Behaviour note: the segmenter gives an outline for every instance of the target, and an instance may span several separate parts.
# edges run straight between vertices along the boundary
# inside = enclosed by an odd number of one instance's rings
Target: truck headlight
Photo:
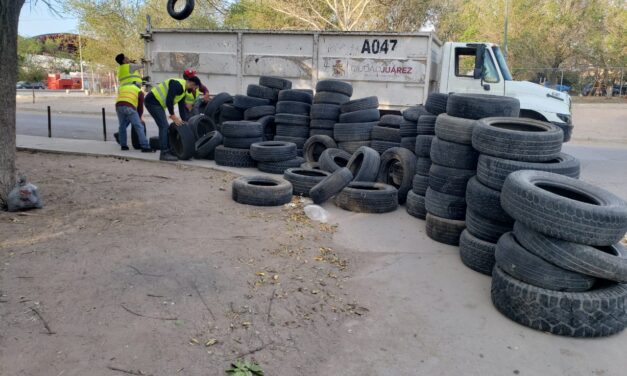
[[[559,114],[558,112],[557,117],[565,123],[570,124],[571,124],[571,115],[563,114]]]

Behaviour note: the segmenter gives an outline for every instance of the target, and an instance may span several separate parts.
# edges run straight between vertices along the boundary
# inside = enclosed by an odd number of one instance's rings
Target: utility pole
[[[81,38],[80,31],[78,35],[79,43],[79,56],[80,62],[79,60],[80,65],[81,81],[81,91],[84,91],[84,77],[83,68],[82,49]]]
[[[509,6],[509,0],[505,0],[505,11],[504,32],[504,56],[507,61],[508,53],[508,26]]]

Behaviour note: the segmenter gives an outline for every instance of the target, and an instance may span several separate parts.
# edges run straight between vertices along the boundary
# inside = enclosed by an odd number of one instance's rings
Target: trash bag
[[[39,195],[38,187],[26,181],[25,177],[21,177],[13,189],[8,196],[7,203],[9,212],[22,211],[32,209],[38,209],[43,207],[42,201]]]
[[[321,207],[317,205],[308,205],[304,207],[304,211],[307,216],[309,219],[323,223],[327,223],[327,222],[329,218],[329,214],[326,210]]]

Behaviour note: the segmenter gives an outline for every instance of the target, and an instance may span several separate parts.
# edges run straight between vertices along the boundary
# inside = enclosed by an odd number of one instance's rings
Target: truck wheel
[[[512,231],[513,227],[513,223],[500,222],[491,218],[485,217],[477,213],[472,209],[467,209],[465,218],[468,231],[473,235],[478,238],[495,244],[501,236],[505,233]]]
[[[215,150],[218,146],[222,144],[223,138],[221,134],[217,131],[213,131],[208,133],[202,137],[197,141],[195,145],[196,151],[194,157],[198,159],[214,159],[214,154]]]
[[[256,120],[261,118],[265,116],[271,116],[275,114],[275,107],[270,105],[263,106],[253,107],[249,108],[244,111],[244,120]]]
[[[266,76],[261,76],[259,80],[259,85],[275,89],[283,90],[292,88],[292,82],[288,80],[276,77]]]
[[[434,163],[448,167],[471,170],[476,169],[479,154],[472,146],[468,145],[459,144],[442,140],[437,137],[435,137],[432,142],[430,156]]]
[[[432,93],[428,95],[425,105],[425,109],[431,114],[436,116],[447,111],[447,105],[449,98],[449,94]]]
[[[307,103],[294,101],[281,101],[276,104],[276,113],[282,113],[309,116],[311,111],[311,105]]]
[[[249,108],[254,107],[269,105],[272,103],[269,99],[259,98],[241,95],[235,95],[233,98],[233,105],[237,108],[243,111]]]
[[[192,130],[187,123],[180,126],[171,125],[168,131],[169,143],[172,149],[173,154],[177,156],[181,160],[188,160],[192,158],[195,152],[195,142],[196,140]]]
[[[425,196],[419,195],[412,191],[409,191],[407,197],[405,204],[406,209],[409,215],[421,219],[425,219],[427,214],[425,206]]]
[[[377,124],[377,120],[373,122],[341,123],[336,123],[334,129],[334,139],[339,142],[362,141],[369,141],[371,138],[371,133],[373,129]]]
[[[251,145],[250,150],[250,154],[253,159],[259,162],[274,162],[283,161],[295,158],[297,155],[297,149],[295,144],[286,142],[274,141],[266,141],[264,142],[259,142]]]
[[[349,83],[337,80],[322,80],[317,83],[316,88],[316,92],[329,92],[340,93],[348,97],[352,96],[353,92],[353,86]]]
[[[353,181],[339,193],[335,196],[335,204],[341,208],[349,211],[363,213],[385,213],[394,211],[398,206],[397,190],[395,187],[385,184],[371,182]]]
[[[353,154],[348,163],[347,166],[353,175],[355,181],[366,182],[373,182],[376,180],[380,163],[380,155],[374,150],[366,146],[362,146]]]
[[[425,204],[428,212],[442,218],[457,220],[464,220],[466,216],[466,202],[464,197],[455,196],[441,193],[428,188],[425,195]]]
[[[340,149],[333,148],[329,148],[324,151],[321,155],[318,161],[321,169],[332,173],[341,168],[346,167],[352,155]]]
[[[481,94],[468,94],[460,93],[450,95],[448,102],[447,107],[445,112],[450,116],[476,120],[491,117],[513,117],[518,118],[520,113],[520,103],[518,99],[510,97]]]
[[[220,145],[216,147],[214,154],[215,161],[217,165],[235,167],[255,167],[255,161],[251,157],[248,149],[242,149],[230,148]]]
[[[426,233],[428,237],[438,242],[449,245],[458,246],[461,234],[465,227],[464,221],[458,220],[452,220],[439,217],[427,212],[426,219]]]
[[[490,218],[503,223],[513,223],[514,221],[502,208],[500,200],[501,192],[486,186],[479,182],[477,178],[471,176],[467,184],[464,185],[468,207],[483,217]],[[433,176],[433,167],[432,172],[431,179]]]
[[[260,171],[268,173],[277,174],[283,174],[287,169],[299,167],[303,163],[305,162],[304,158],[298,156],[288,160],[283,161],[271,162],[261,162],[257,163],[257,167]]]
[[[462,232],[459,245],[460,249],[460,257],[463,264],[473,270],[486,275],[491,276],[495,263],[495,254],[496,244],[484,241],[474,236],[466,229]]]
[[[330,175],[330,173],[326,171],[301,168],[289,168],[284,173],[284,178],[292,184],[293,188],[293,194],[309,197],[309,191],[322,180]]]
[[[341,105],[341,114],[354,112],[371,109],[378,109],[379,105],[378,97],[374,96],[367,97],[353,100],[352,100]]]
[[[403,111],[402,114],[403,118],[408,121],[416,122],[418,121],[420,116],[424,115],[428,115],[429,113],[422,104],[417,106],[411,107]]]
[[[398,190],[398,200],[401,205],[406,201],[407,193],[412,187],[413,181],[413,177],[416,171],[416,156],[410,151],[399,147],[395,147],[385,151],[381,156],[381,161],[377,178],[377,181],[385,184],[392,184],[390,171],[395,163],[398,163],[402,169],[402,180],[399,185]]]
[[[468,181],[476,174],[476,170],[471,170],[451,168],[436,164],[432,164],[429,171],[429,187],[434,190],[443,193],[451,195],[463,197],[465,196],[467,200],[470,200],[467,190]],[[497,202],[500,209],[500,203]]]
[[[247,88],[247,93],[246,91],[247,96],[252,97],[266,99],[272,102],[277,102],[279,90],[259,85],[249,84]]]
[[[175,11],[175,5],[179,0],[168,0],[167,5],[167,11],[169,15],[173,18],[177,20],[183,20],[189,17],[194,10],[195,2],[194,0],[185,0],[185,4],[184,8],[179,11]]]
[[[292,188],[291,184],[283,179],[264,176],[251,176],[249,177],[241,177],[234,180],[232,186],[232,196],[234,201],[244,204],[258,206],[279,206],[290,202],[292,198]]]
[[[425,157],[429,158],[430,154],[431,144],[434,136],[430,135],[421,135],[416,137],[415,153],[417,157]]]
[[[286,89],[280,91],[278,97],[278,102],[287,101],[293,101],[311,104],[313,96],[311,93],[305,91],[294,89]]]
[[[317,103],[322,103],[340,105],[345,103],[350,100],[350,96],[343,94],[335,92],[325,91],[318,91],[314,97],[314,103],[319,104]]]
[[[435,125],[435,133],[438,137],[440,139],[461,144],[472,145],[472,134],[476,121],[462,118],[453,117],[443,113],[437,117]]]
[[[305,143],[304,148],[304,156],[307,162],[317,162],[322,154],[326,149],[333,148],[337,148],[337,145],[333,138],[326,136],[311,136]]]
[[[343,189],[353,180],[353,176],[349,169],[344,167],[337,170],[322,180],[311,189],[309,194],[315,204],[320,204],[326,201],[338,193]]]

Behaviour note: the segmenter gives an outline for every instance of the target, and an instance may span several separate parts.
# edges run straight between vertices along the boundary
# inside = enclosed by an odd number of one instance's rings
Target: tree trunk
[[[17,37],[19,16],[24,0],[0,0],[0,206],[4,206],[8,193],[15,185],[16,177],[16,87],[18,69],[17,58]]]

